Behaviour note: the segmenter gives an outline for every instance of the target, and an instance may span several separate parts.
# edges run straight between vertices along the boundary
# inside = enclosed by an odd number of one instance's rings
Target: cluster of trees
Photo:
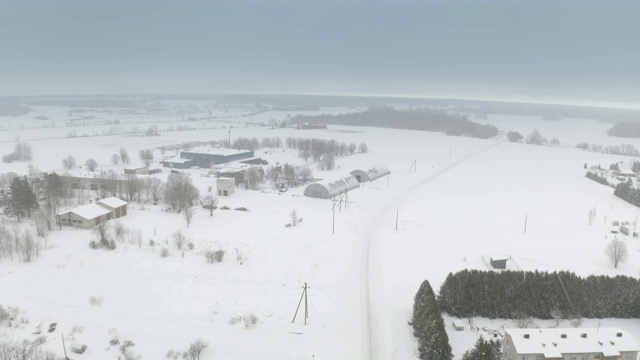
[[[111,157],[111,161],[115,166],[119,163],[121,163],[125,165],[130,163],[130,158],[128,152],[123,148],[121,148],[118,153],[113,154]]]
[[[368,152],[368,145],[364,142],[359,145],[352,143],[347,144],[343,142],[341,143],[335,140],[328,140],[313,138],[294,138],[290,137],[285,140],[286,147],[298,150],[299,157],[305,160],[306,163],[310,158],[315,162],[326,161],[330,158],[352,155],[357,152],[364,153]]]
[[[267,167],[266,171],[260,167],[253,167],[248,169],[245,173],[245,185],[247,189],[257,189],[260,184],[269,181],[273,181],[276,185],[280,183],[284,183],[289,187],[295,187],[306,183],[313,177],[313,173],[307,166],[297,166],[286,163],[282,165],[278,163]]]
[[[151,126],[144,132],[145,136],[160,136],[160,134],[157,126]]]
[[[607,131],[608,135],[617,137],[628,138],[640,138],[640,123],[624,122],[617,122],[612,128]]]
[[[516,318],[533,317],[543,319],[561,318],[570,319],[583,317],[592,318],[640,318],[640,280],[631,277],[621,276],[612,277],[592,275],[584,279],[570,272],[542,272],[504,271],[498,272],[490,271],[464,270],[454,274],[450,273],[440,289],[438,300],[441,310],[457,317],[478,316],[492,318]]]
[[[315,124],[332,124],[358,126],[367,126],[439,132],[455,136],[466,136],[486,139],[498,135],[498,128],[492,125],[483,125],[470,121],[467,116],[452,114],[445,111],[426,108],[403,110],[399,110],[389,107],[374,107],[362,112],[339,114],[338,115],[324,114],[314,116],[304,115],[297,115],[291,118],[291,123],[296,124],[310,123]]]
[[[179,213],[186,209],[193,207],[199,200],[200,196],[198,188],[194,186],[189,175],[181,172],[174,172],[168,176],[166,184],[163,185],[163,193],[165,202],[169,205],[174,212]],[[190,222],[190,219],[186,221]]]
[[[464,360],[502,360],[502,356],[501,341],[491,339],[487,342],[482,336],[480,336],[472,349],[465,352],[461,359]]]
[[[18,228],[15,228],[11,231],[1,226],[0,227],[0,259],[8,259],[13,260],[16,258],[24,262],[30,262],[35,257],[39,256],[43,245],[40,239],[35,238],[31,232],[27,230],[20,232]]]
[[[21,177],[15,177],[11,182],[11,184],[8,189],[0,189],[0,203],[6,216],[17,218],[18,222],[26,216],[31,217],[32,210],[37,210],[39,206],[36,196],[30,183],[26,176]]]
[[[452,351],[445,328],[444,323],[436,297],[429,282],[425,280],[421,285],[415,297],[411,324],[414,331],[414,335],[418,341],[419,358],[425,360],[439,359],[444,360],[449,360],[453,358]]]
[[[33,155],[31,145],[24,142],[17,142],[15,148],[13,152],[3,156],[3,162],[8,163],[19,161],[19,162],[30,161],[33,159]]]
[[[606,178],[601,176],[597,173],[589,171],[584,175],[588,178],[599,183],[604,185],[611,186],[611,185]]]
[[[0,341],[0,359],[7,360],[63,360],[63,357],[51,352],[42,349],[41,345],[47,341],[46,336],[40,336],[33,341],[23,340],[22,342]]]
[[[605,146],[594,144],[590,144],[586,142],[576,144],[576,147],[585,150],[602,153],[609,154],[617,155],[630,156],[640,157],[640,151],[634,146],[630,144],[625,144],[610,146]]]
[[[250,139],[249,138],[239,137],[232,142],[231,147],[237,149],[241,149],[254,151],[260,148],[281,148],[283,145],[282,141],[280,137],[265,137],[260,140],[258,138],[254,137]],[[229,141],[225,139],[226,143]]]
[[[627,182],[621,182],[616,186],[614,191],[614,195],[620,198],[633,205],[640,207],[640,190],[634,186],[630,178]]]
[[[525,144],[540,145],[547,144],[559,146],[561,142],[557,138],[553,138],[550,142],[540,133],[538,129],[534,129],[526,138],[523,135],[516,131],[511,131],[507,132],[507,139],[511,142],[519,142],[524,140]]]
[[[519,132],[515,131],[509,131],[507,134],[507,139],[511,142],[518,142],[522,140],[523,138],[523,137]]]

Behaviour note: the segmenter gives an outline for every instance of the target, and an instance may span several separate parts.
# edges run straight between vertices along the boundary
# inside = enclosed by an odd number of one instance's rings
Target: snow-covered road
[[[380,264],[380,255],[378,244],[378,233],[381,226],[389,217],[393,215],[400,205],[419,189],[424,187],[451,169],[465,162],[470,158],[502,143],[506,140],[501,139],[450,163],[428,176],[415,185],[405,190],[386,205],[371,219],[361,240],[362,249],[360,261],[362,270],[360,275],[361,285],[361,309],[363,346],[361,359],[393,359],[393,346],[386,316]]]

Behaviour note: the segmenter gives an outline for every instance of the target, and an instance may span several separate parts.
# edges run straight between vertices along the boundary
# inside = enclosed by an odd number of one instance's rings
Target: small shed
[[[390,174],[389,170],[386,166],[381,165],[377,166],[371,167],[367,169],[355,169],[349,173],[354,176],[359,182],[368,182],[373,181],[382,177]]]
[[[305,196],[324,199],[330,199],[345,192],[358,188],[360,186],[358,181],[352,174],[338,179],[330,180],[324,180],[310,184],[305,188],[304,193]]]
[[[495,269],[506,269],[506,263],[509,258],[506,256],[499,255],[501,256],[493,256],[490,258],[490,262],[491,266]]]
[[[129,203],[116,197],[109,197],[104,199],[103,199],[96,202],[97,204],[102,206],[108,209],[112,212],[112,218],[119,218],[127,215],[127,204]]]
[[[229,196],[234,194],[235,190],[235,178],[221,177],[216,179],[216,184],[218,195],[219,196]]]
[[[464,331],[464,325],[460,320],[454,319],[452,322],[452,324],[453,328],[457,331]]]

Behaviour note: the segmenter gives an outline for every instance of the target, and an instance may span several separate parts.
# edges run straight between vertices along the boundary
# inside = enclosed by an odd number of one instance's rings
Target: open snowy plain
[[[19,308],[19,320],[0,324],[0,338],[34,339],[37,326],[57,322],[57,330],[47,335],[46,348],[62,353],[61,332],[68,343],[88,344],[86,354],[70,356],[75,359],[116,359],[119,345],[110,345],[111,339],[134,341],[131,351],[145,359],[163,359],[169,350],[183,351],[198,337],[209,343],[201,359],[418,359],[410,325],[414,293],[425,278],[437,290],[448,273],[467,268],[487,270],[486,257],[497,254],[510,256],[510,267],[526,270],[569,270],[577,273],[639,276],[640,240],[621,236],[630,249],[630,259],[615,270],[603,254],[612,220],[634,221],[638,209],[613,196],[613,190],[585,178],[583,164],[606,166],[632,158],[581,151],[574,144],[583,141],[606,145],[638,142],[606,137],[607,124],[573,118],[554,123],[540,119],[490,115],[486,123],[494,123],[503,130],[517,130],[525,135],[535,128],[548,138],[560,138],[560,148],[510,143],[501,136],[488,140],[446,136],[438,133],[331,125],[327,130],[302,130],[256,126],[273,120],[284,120],[296,112],[225,112],[210,121],[183,121],[180,114],[159,122],[140,115],[143,125],[136,125],[136,115],[127,115],[124,127],[157,125],[162,136],[102,135],[107,125],[75,125],[65,120],[69,109],[44,107],[34,115],[46,114],[50,119],[60,118],[55,128],[31,128],[33,113],[19,118],[0,118],[0,155],[12,152],[16,136],[33,146],[33,165],[44,171],[60,170],[62,159],[73,154],[81,165],[90,157],[107,169],[111,155],[124,147],[136,162],[138,150],[188,142],[226,139],[231,125],[231,137],[320,138],[367,144],[370,152],[337,158],[334,171],[319,171],[311,164],[315,178],[335,178],[355,169],[381,164],[389,166],[392,176],[368,183],[349,193],[349,203],[335,210],[335,229],[331,201],[303,197],[303,186],[283,193],[267,188],[255,191],[240,189],[232,197],[220,198],[218,206],[245,207],[250,211],[216,210],[212,215],[200,208],[188,228],[182,215],[165,211],[167,206],[132,203],[127,216],[119,220],[131,233],[142,232],[143,242],[123,240],[114,251],[90,249],[88,243],[95,235],[89,230],[64,228],[49,233],[45,249],[32,263],[4,260],[0,262],[0,305]],[[446,317],[447,329],[457,360],[474,342],[481,331],[455,332]],[[260,149],[255,153],[273,163],[303,164],[293,149]],[[620,326],[640,340],[640,326],[637,321],[585,319],[584,325]],[[187,170],[203,196],[216,181],[203,169]],[[308,322],[304,326],[304,307],[291,323],[305,281],[308,285]],[[488,330],[514,325],[511,320],[474,319],[477,325]],[[170,238],[181,229],[194,247],[180,252]],[[205,250],[225,250],[223,262],[207,264]],[[27,163],[1,164],[2,172],[27,173]],[[293,209],[305,220],[298,227],[285,228]],[[2,222],[6,228],[31,226],[6,217]],[[597,208],[596,222],[588,225],[588,212]],[[191,125],[192,130],[168,131],[179,124]],[[350,111],[355,109],[323,109],[315,113]],[[89,137],[65,137],[72,130]],[[160,256],[162,246],[170,249],[167,257]],[[117,119],[117,115],[105,116],[105,121]],[[164,180],[169,175],[166,170],[158,176]]]

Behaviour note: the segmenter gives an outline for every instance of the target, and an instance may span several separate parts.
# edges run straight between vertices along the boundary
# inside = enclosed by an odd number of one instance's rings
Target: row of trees
[[[411,324],[414,331],[414,335],[418,341],[419,358],[425,360],[449,360],[453,358],[452,351],[445,328],[444,323],[436,297],[429,282],[426,279],[421,285],[415,296],[414,302],[413,313]]]
[[[640,318],[640,280],[631,277],[621,276],[612,277],[592,275],[584,279],[570,272],[542,272],[504,271],[498,272],[490,271],[464,270],[454,274],[450,273],[440,289],[438,303],[443,311],[458,317],[478,316],[492,318],[514,318],[533,317],[542,319],[563,318],[569,319],[581,317],[596,318]]]
[[[589,171],[584,175],[588,178],[599,183],[604,185],[611,186],[609,182],[606,178],[601,176],[597,173]]]
[[[640,157],[640,151],[634,146],[630,144],[625,144],[609,146],[605,146],[594,144],[590,144],[586,142],[583,142],[576,145],[576,147],[585,150],[602,153],[609,154],[617,155],[630,156]]]
[[[516,131],[509,131],[507,134],[507,139],[511,142],[518,142],[523,141],[527,144],[538,145],[548,144],[555,145],[560,145],[560,141],[556,138],[552,138],[549,142],[546,137],[542,136],[542,135],[538,129],[534,129],[526,138],[523,135]]]
[[[38,257],[43,247],[42,241],[34,236],[29,230],[21,231],[16,227],[11,231],[0,225],[0,259],[7,259],[14,260],[14,258],[26,262],[30,262],[34,257]]]
[[[389,107],[374,107],[362,112],[338,114],[338,115],[327,114],[315,115],[297,115],[291,118],[291,124],[332,124],[358,126],[364,126],[441,132],[448,135],[473,137],[485,139],[498,135],[498,128],[492,125],[483,125],[470,121],[467,116],[452,114],[446,111],[427,108],[417,109],[399,110]]]

